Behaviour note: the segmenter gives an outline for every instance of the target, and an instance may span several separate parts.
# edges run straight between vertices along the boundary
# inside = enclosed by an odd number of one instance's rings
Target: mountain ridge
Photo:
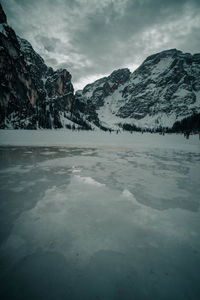
[[[71,128],[90,129],[90,124],[81,117],[78,112],[73,112],[73,105],[75,100],[74,95],[74,89],[71,80],[71,74],[65,69],[54,70],[46,65],[43,59],[39,54],[35,52],[30,43],[16,35],[13,29],[7,23],[6,16],[1,5],[0,8],[0,75],[1,79],[0,90],[0,129],[10,128],[17,129],[32,129],[45,128],[49,129],[66,127]]]
[[[29,129],[47,128],[92,129],[99,128],[105,130],[117,130],[121,128],[127,129],[156,130],[160,128],[169,129],[176,123],[186,118],[200,114],[200,54],[185,53],[176,49],[170,49],[148,56],[140,66],[132,73],[126,68],[115,70],[109,76],[101,78],[92,83],[86,85],[83,89],[74,93],[71,74],[65,69],[54,70],[46,65],[42,57],[36,52],[28,41],[16,35],[13,29],[8,25],[5,13],[0,4],[0,74],[1,78],[0,93],[0,128]]]
[[[141,128],[157,129],[161,127],[172,128],[174,123],[190,116],[200,114],[200,54],[195,54],[183,53],[182,51],[174,49],[170,49],[148,56],[145,60],[129,77],[123,84],[113,91],[110,91],[110,95],[107,95],[105,89],[101,94],[97,93],[100,100],[96,109],[100,122],[106,126],[115,129],[125,123]],[[103,90],[101,78],[88,86],[90,91],[84,89],[78,92],[77,96],[81,99],[95,104],[97,99],[96,95],[96,91]],[[109,76],[103,79],[103,84],[109,85]],[[123,72],[124,69],[120,69],[119,71]]]

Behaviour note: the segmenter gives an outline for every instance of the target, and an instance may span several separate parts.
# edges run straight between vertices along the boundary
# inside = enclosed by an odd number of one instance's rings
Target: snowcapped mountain
[[[97,127],[104,130],[123,128],[129,130],[140,128],[147,129],[172,128],[177,122],[189,117],[198,116],[197,121],[199,125],[200,103],[200,54],[183,53],[175,49],[168,50],[149,56],[138,69],[131,73],[127,68],[114,71],[111,75],[100,79],[91,84],[86,85],[82,91],[77,91],[75,95],[73,86],[71,82],[71,75],[66,69],[54,70],[46,65],[41,56],[36,53],[29,42],[17,36],[14,31],[7,23],[6,16],[0,4],[0,124],[0,128],[28,129],[47,128],[70,128],[91,129]]]
[[[56,71],[46,66],[43,59],[34,50],[29,42],[16,36],[15,31],[7,24],[6,15],[0,5],[0,76],[1,80],[0,85],[0,128],[24,128],[28,129],[73,127],[80,128],[90,128],[89,124],[85,122],[78,112],[73,112],[73,106],[75,99],[73,86],[71,82],[71,74],[65,69],[61,69]]]
[[[102,126],[116,129],[125,124],[132,125],[141,128],[150,128],[154,129],[162,127],[166,127],[171,128],[175,122],[196,114],[200,113],[200,54],[195,54],[183,53],[175,49],[170,49],[150,56],[144,61],[140,67],[131,74],[128,69],[123,69],[115,71],[109,76],[98,80],[93,83],[86,86],[83,90],[76,93],[76,97],[81,101],[87,103],[95,108],[99,122]]]

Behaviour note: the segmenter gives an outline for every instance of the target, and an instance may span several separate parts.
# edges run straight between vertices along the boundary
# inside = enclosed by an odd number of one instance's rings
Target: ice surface
[[[104,186],[104,184],[102,184],[99,182],[90,177],[83,177],[79,175],[75,175],[74,177],[80,181],[81,181],[87,184],[90,184],[98,186]]]
[[[154,300],[173,300],[200,299],[199,275],[200,261],[200,202],[199,141],[197,135],[193,136],[188,140],[179,135],[123,134],[105,134],[81,133],[72,135],[67,132],[33,131],[1,132],[0,165],[0,271],[1,284],[0,295],[1,299],[31,299],[56,299],[85,300],[92,299],[120,300],[125,299]],[[27,140],[23,143],[34,143],[38,146],[4,146],[7,144],[19,145],[22,140],[22,132]],[[50,140],[54,147],[50,147]]]

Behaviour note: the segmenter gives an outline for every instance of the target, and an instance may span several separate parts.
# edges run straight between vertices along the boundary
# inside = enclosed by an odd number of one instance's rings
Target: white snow
[[[142,76],[137,75],[137,77],[135,74],[131,74],[130,78],[130,82],[136,85],[136,84],[141,83],[143,79]]]
[[[176,121],[185,117],[181,115],[178,119],[176,113],[167,114],[161,111],[169,104],[163,99],[163,95],[165,90],[162,91],[159,101],[155,107],[158,112],[154,111],[152,115],[147,115],[141,119],[136,119],[131,117],[123,118],[116,116],[120,108],[124,106],[125,102],[125,99],[122,97],[120,89],[118,89],[111,95],[105,98],[104,105],[97,110],[98,116],[103,126],[116,130],[119,129],[118,123],[124,124],[123,123],[134,125],[140,128],[156,129],[160,127],[166,127],[171,128]],[[176,107],[185,104],[179,99],[186,96],[189,92],[184,90],[180,90],[174,95],[177,95],[177,100]],[[149,86],[149,92],[151,93],[154,85],[153,84]],[[136,98],[142,96],[141,92]],[[197,101],[193,106],[196,107],[197,105]],[[128,97],[126,100],[127,101],[130,99]],[[199,98],[197,94],[197,99]],[[175,99],[174,102],[175,104]]]
[[[46,152],[41,152],[41,155],[48,155],[46,156],[51,155],[57,153],[54,151],[44,151]]]
[[[122,194],[123,194],[124,197],[128,197],[128,198],[133,196],[131,192],[129,190],[125,189]]]
[[[99,183],[101,182],[98,182],[92,178],[90,177],[83,177],[79,175],[74,175],[75,178],[84,183],[93,185],[101,187],[99,186],[104,186],[106,185]]]
[[[189,93],[190,95],[190,92],[182,88],[181,89],[179,88],[174,94],[174,96],[178,96],[179,98],[183,98],[187,96]]]
[[[132,135],[128,132],[122,132],[118,134],[115,132],[111,133],[107,133],[100,131],[82,131],[58,130],[0,130],[0,146],[49,146],[65,146],[70,147],[74,146],[79,147],[107,147],[136,148],[140,147],[145,148],[168,148],[184,150],[199,151],[200,144],[198,139],[198,135],[191,135],[189,140],[184,139],[182,134],[166,134],[165,136],[161,136],[158,134],[145,133],[143,134],[135,132]],[[51,155],[55,153],[52,149],[41,153],[44,155]],[[82,155],[92,154],[94,152],[86,152]]]
[[[80,173],[82,171],[79,169],[74,169],[73,168],[72,173]]]
[[[199,161],[200,155],[200,142],[197,135],[190,136],[188,141],[181,135],[165,135],[132,133],[73,132],[65,130],[48,130],[28,131],[1,130],[0,135],[0,256],[1,266],[0,270],[2,299],[41,299],[55,300],[65,299],[131,299],[134,294],[141,300],[152,299],[162,300],[166,299],[187,300],[189,294],[191,300],[196,300],[199,288],[200,210],[200,185]]]
[[[0,228],[1,294],[3,299],[40,299],[40,294],[45,299],[113,299],[115,294],[118,300],[131,299],[134,294],[139,299],[166,299],[187,300],[189,294],[191,300],[196,300],[199,279],[200,219],[199,183],[200,179],[199,166],[200,142],[197,135],[191,136],[188,141],[181,135],[168,135],[129,133],[75,132],[64,130],[15,131],[11,129],[0,133]],[[119,282],[121,290],[119,294]]]
[[[167,58],[162,58],[156,65],[152,65],[153,67],[153,72],[151,72],[150,78],[153,79],[157,78],[157,77],[161,75],[163,71],[167,70],[173,61],[174,59],[171,57],[165,57]],[[147,62],[146,64],[151,64],[151,62]]]

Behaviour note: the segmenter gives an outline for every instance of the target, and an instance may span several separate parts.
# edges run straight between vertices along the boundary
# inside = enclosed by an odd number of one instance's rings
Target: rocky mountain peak
[[[82,91],[77,91],[79,92],[75,95],[80,99],[82,98],[86,99],[82,101],[87,101],[87,98],[88,99],[98,108],[104,105],[104,99],[109,95],[113,94],[114,91],[121,85],[125,84],[130,78],[131,73],[129,69],[125,68],[123,69],[119,69],[112,72],[108,77],[104,77],[100,79],[95,81],[94,83],[86,85]]]
[[[114,128],[118,128],[119,125],[128,124],[133,127],[146,128],[172,127],[175,122],[196,114],[200,113],[200,54],[191,55],[190,53],[185,53],[176,49],[170,49],[149,56],[131,75],[129,70],[125,69],[114,71],[110,76],[102,78],[87,86],[82,90],[82,96],[79,92],[79,101],[84,101],[94,106],[100,123],[105,127]]]
[[[5,23],[6,17],[1,6],[0,16],[2,23],[0,29],[0,76],[1,80],[0,85],[0,128],[12,128],[16,129],[21,128],[26,129],[49,128],[58,128],[75,126],[80,128],[89,126],[81,119],[79,114],[71,112],[74,100],[74,90],[71,81],[71,75],[66,69],[62,69],[55,71],[47,66],[39,54],[35,52],[30,43],[24,39],[17,37],[14,31],[9,25]]]
[[[183,54],[182,51],[175,49],[167,49],[169,50],[165,50],[161,52],[151,55],[146,58],[144,62],[145,64],[148,61],[156,62],[156,60],[165,58],[170,57],[175,57],[179,55]]]
[[[35,73],[39,72],[43,72],[47,71],[47,67],[42,57],[37,53],[35,51],[30,43],[26,40],[17,36],[17,38],[20,48],[21,52],[23,55],[27,66],[31,72],[35,72]]]
[[[118,84],[122,84],[126,82],[130,77],[131,72],[130,71],[128,68],[122,68],[124,69],[119,69],[114,71],[109,75],[107,79]]]

